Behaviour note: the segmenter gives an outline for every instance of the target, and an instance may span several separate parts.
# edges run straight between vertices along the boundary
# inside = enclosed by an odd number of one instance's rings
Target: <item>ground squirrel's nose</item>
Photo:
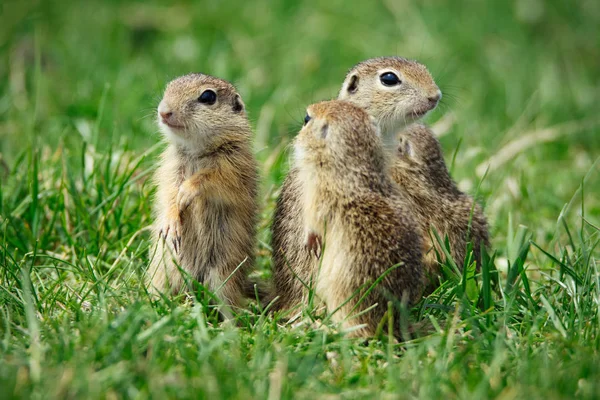
[[[432,108],[435,107],[441,98],[441,91],[438,90],[434,95],[428,97],[428,100]]]
[[[441,97],[441,92],[438,91],[435,95],[431,96],[428,97],[429,102],[433,107],[436,106],[439,101]]]
[[[168,121],[169,119],[173,114],[172,112],[160,112],[160,115],[163,121]]]

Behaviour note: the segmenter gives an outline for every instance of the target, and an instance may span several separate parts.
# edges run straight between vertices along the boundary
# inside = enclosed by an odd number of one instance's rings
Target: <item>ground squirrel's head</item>
[[[295,140],[295,164],[302,168],[309,168],[317,172],[332,172],[337,176],[344,176],[362,174],[368,175],[372,172],[376,172],[382,175],[386,168],[385,159],[378,130],[374,120],[361,108],[351,103],[338,100],[333,100],[314,104],[308,107],[304,125]]]
[[[349,101],[362,107],[377,121],[385,138],[394,135],[403,127],[422,117],[437,106],[442,94],[426,67],[418,62],[398,57],[383,57],[366,60],[353,67],[348,73],[339,94],[339,99]]]
[[[412,125],[407,128],[400,134],[395,161],[396,170],[402,174],[405,178],[413,180],[417,178],[420,182],[429,184],[437,189],[446,189],[454,191],[455,187],[444,160],[442,149],[440,143],[431,130],[424,125],[418,123]]]
[[[247,130],[248,123],[244,104],[234,86],[227,81],[204,74],[195,73],[179,77],[168,83],[163,98],[158,107],[158,123],[165,136],[175,143],[186,147],[196,145],[201,146],[209,138],[225,131]]]

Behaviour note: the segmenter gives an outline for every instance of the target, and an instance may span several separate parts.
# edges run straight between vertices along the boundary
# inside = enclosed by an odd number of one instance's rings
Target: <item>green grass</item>
[[[122,4],[116,1],[8,1],[0,5],[0,398],[192,397],[197,398],[379,398],[382,392],[389,398],[597,398],[600,394],[600,277],[598,270],[600,231],[599,125],[600,79],[600,6],[593,1],[492,1],[357,2],[225,1],[183,2],[176,6],[153,2]],[[427,64],[444,93],[443,104],[427,119],[439,132],[453,176],[467,192],[478,194],[490,221],[495,253],[478,273],[468,269],[460,276],[447,267],[447,281],[412,311],[411,320],[430,323],[435,332],[398,344],[381,337],[366,343],[346,339],[309,307],[305,324],[292,327],[256,308],[241,312],[235,324],[221,324],[203,292],[195,299],[150,300],[141,283],[148,258],[152,173],[161,147],[153,113],[168,79],[196,70],[234,81],[245,100],[256,134],[256,152],[261,163],[263,212],[260,224],[259,268],[270,276],[269,222],[277,189],[287,169],[285,148],[299,127],[306,104],[335,96],[347,69],[364,58],[394,54],[415,58]]]

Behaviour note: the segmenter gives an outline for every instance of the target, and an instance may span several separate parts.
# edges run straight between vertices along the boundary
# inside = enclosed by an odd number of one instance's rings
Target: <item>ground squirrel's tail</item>
[[[267,282],[258,278],[251,277],[248,281],[244,291],[245,296],[248,298],[258,302],[261,308],[267,307],[274,299],[272,286]]]

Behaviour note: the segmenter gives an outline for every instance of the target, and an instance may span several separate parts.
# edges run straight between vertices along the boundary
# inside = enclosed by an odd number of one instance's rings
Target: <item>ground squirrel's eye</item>
[[[211,105],[215,103],[216,101],[217,96],[215,92],[211,90],[205,90],[198,99],[198,102],[205,104]]]
[[[304,119],[304,125],[306,125],[311,119],[311,118],[307,113]]]
[[[381,83],[386,86],[393,86],[398,85],[402,83],[396,74],[395,74],[391,72],[386,72],[381,75],[380,78]]]

